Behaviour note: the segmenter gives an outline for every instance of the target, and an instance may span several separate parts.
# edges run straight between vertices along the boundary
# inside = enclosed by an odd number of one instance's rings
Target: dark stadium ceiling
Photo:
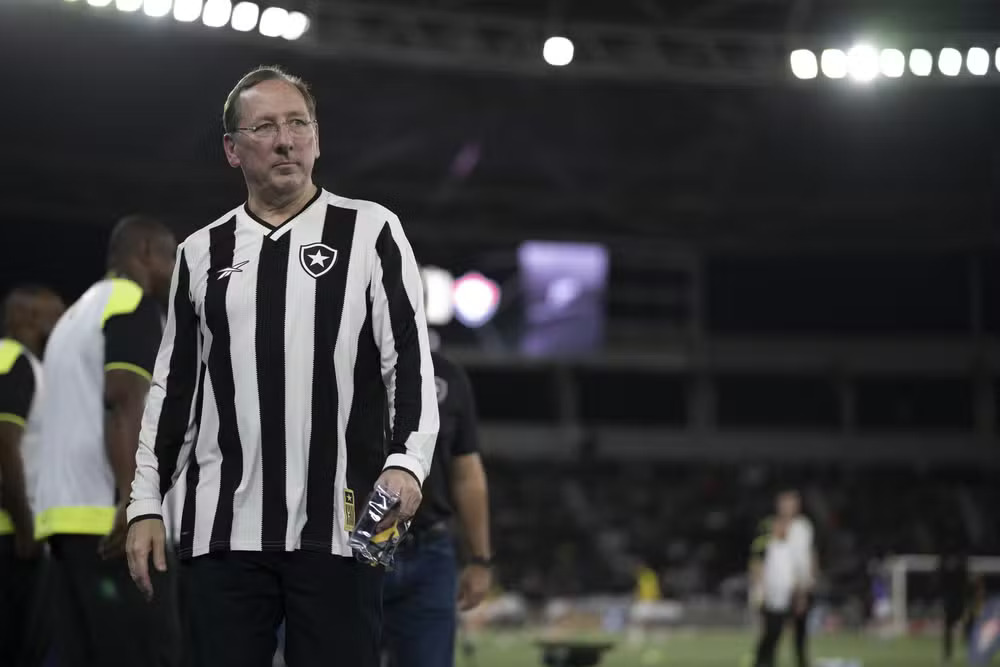
[[[564,76],[554,68],[540,75],[409,65],[397,59],[366,59],[357,53],[322,58],[296,46],[240,35],[240,40],[201,27],[108,20],[85,7],[49,3],[42,9],[0,7],[0,57],[19,66],[7,70],[2,109],[5,154],[14,157],[0,182],[6,217],[36,224],[55,219],[107,224],[132,209],[161,212],[185,230],[207,223],[240,200],[243,183],[223,162],[218,118],[225,93],[242,72],[262,62],[280,62],[313,82],[317,93],[323,150],[318,178],[334,192],[381,201],[398,212],[418,242],[455,248],[536,238],[620,239],[623,243],[776,246],[851,244],[936,247],[996,243],[998,85],[925,85],[909,80],[876,87],[801,85],[786,79],[759,86]],[[745,34],[853,34],[870,26],[920,33],[996,31],[1000,47],[1000,3],[915,0],[880,2],[754,0],[533,2],[438,1],[404,3],[408,9],[446,10],[456,17],[490,9],[539,22],[541,33],[577,21],[737,30]],[[328,12],[345,3],[290,2],[289,6]],[[367,0],[391,15],[399,2]]]
[[[402,9],[424,8],[454,12],[496,14],[539,21],[554,25],[578,23],[613,23],[645,26],[726,28],[738,30],[832,32],[843,30],[854,31],[862,24],[891,30],[950,31],[991,30],[1000,27],[1000,6],[993,0],[819,0],[409,0],[368,0],[366,4]],[[341,0],[318,0],[317,4],[336,5]]]

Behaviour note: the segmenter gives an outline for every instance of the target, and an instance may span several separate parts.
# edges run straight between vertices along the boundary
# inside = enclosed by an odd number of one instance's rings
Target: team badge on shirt
[[[328,272],[332,267],[336,261],[337,255],[337,251],[323,243],[318,242],[301,246],[299,255],[301,267],[313,278],[317,278]]]

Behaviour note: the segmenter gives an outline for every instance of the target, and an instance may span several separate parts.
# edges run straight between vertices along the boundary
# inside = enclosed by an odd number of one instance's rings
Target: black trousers
[[[806,600],[806,605],[802,612],[793,614],[795,648],[797,663],[798,667],[807,667],[810,663],[808,657],[808,619],[810,610],[812,606],[813,599],[810,594]]]
[[[382,605],[383,568],[370,566],[354,559],[313,552],[221,552],[197,557],[183,561],[182,574],[191,628],[194,667],[270,667],[277,647],[277,631],[281,621],[285,621],[285,660],[288,667],[378,667]]]
[[[13,535],[0,536],[0,664],[16,667],[36,667],[42,664],[48,651],[51,631],[51,610],[46,593],[47,562],[44,557],[28,560],[19,559],[15,556]]]
[[[769,611],[763,608],[761,635],[757,646],[754,667],[774,667],[776,650],[788,617],[787,613]]]
[[[954,649],[953,637],[957,628],[960,634],[967,634],[968,628],[962,627],[958,627],[965,613],[964,602],[961,598],[951,598],[945,600],[944,609],[945,614],[943,632],[943,656],[945,660],[949,660],[953,657]]]
[[[88,535],[58,535],[50,538],[54,581],[53,599],[56,618],[54,646],[60,667],[177,667],[180,659],[179,631],[180,627],[176,603],[176,566],[165,573],[152,572],[152,581],[155,592],[153,601],[147,601],[138,590],[130,577],[125,559],[103,560],[98,553],[100,537]]]
[[[796,614],[792,612],[775,612],[763,609],[762,614],[763,621],[762,632],[757,648],[754,667],[773,667],[778,645],[785,626],[789,620],[793,620],[796,657],[798,667],[805,667],[809,666],[807,647],[807,623],[809,604],[801,614]]]

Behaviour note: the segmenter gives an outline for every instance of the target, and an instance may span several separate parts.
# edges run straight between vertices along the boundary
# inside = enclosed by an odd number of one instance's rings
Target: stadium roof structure
[[[528,238],[630,239],[634,243],[805,245],[860,243],[975,246],[995,241],[998,70],[985,77],[882,80],[866,86],[840,81],[798,81],[788,72],[790,49],[847,46],[862,37],[905,46],[1000,48],[1000,5],[984,0],[943,3],[933,0],[676,0],[563,1],[385,0],[287,0],[313,19],[308,33],[294,42],[116,13],[62,0],[35,0],[0,7],[0,57],[18,63],[5,90],[5,147],[18,166],[0,185],[8,213],[26,220],[108,221],[130,210],[157,210],[191,230],[231,207],[242,195],[242,181],[222,160],[220,119],[223,96],[244,71],[261,63],[279,62],[313,82],[318,99],[323,155],[318,166],[320,182],[333,191],[383,202],[401,214],[415,238],[444,245],[489,243]],[[557,33],[573,38],[577,55],[567,67],[549,67],[541,58],[541,40]]]

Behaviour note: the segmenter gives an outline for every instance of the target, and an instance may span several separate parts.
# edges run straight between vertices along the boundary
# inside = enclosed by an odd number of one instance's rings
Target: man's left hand
[[[492,571],[486,566],[473,564],[464,568],[459,581],[458,604],[460,611],[468,611],[479,605],[485,598],[489,591],[492,581]]]
[[[407,471],[396,469],[388,469],[383,471],[376,482],[376,486],[380,485],[389,491],[399,495],[400,502],[396,509],[390,513],[382,522],[386,527],[391,526],[393,521],[404,522],[412,519],[420,505],[422,498],[421,488],[415,477]]]

